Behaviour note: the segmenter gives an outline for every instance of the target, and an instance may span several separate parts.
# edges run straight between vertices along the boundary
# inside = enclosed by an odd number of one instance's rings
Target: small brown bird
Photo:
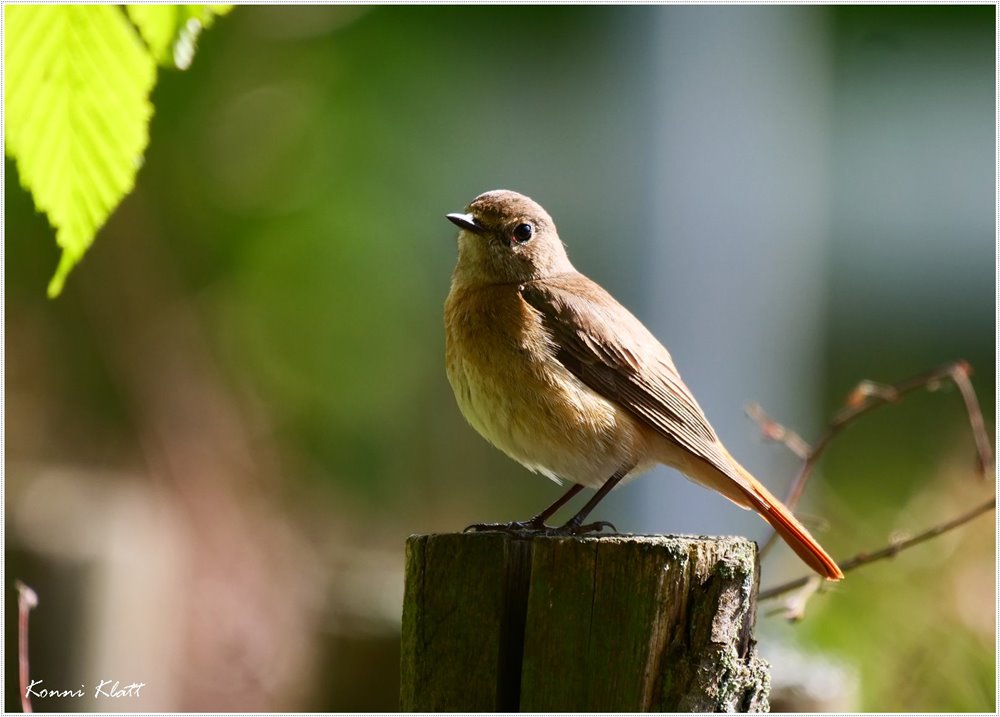
[[[463,212],[446,215],[459,228],[459,254],[445,308],[447,374],[463,416],[488,441],[522,465],[555,480],[566,479],[575,485],[553,505],[527,521],[469,526],[476,530],[545,531],[545,521],[584,487],[598,489],[590,501],[560,530],[575,533],[608,528],[608,522],[582,524],[593,508],[612,488],[660,463],[676,468],[689,478],[760,514],[811,568],[831,581],[843,578],[841,570],[790,511],[728,453],[676,369],[669,353],[641,322],[596,283],[574,270],[551,218],[539,204],[515,191],[497,190],[478,195]]]

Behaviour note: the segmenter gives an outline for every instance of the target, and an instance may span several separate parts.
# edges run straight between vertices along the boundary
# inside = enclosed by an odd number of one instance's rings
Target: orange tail
[[[742,476],[753,489],[748,490],[740,486],[753,508],[770,524],[781,537],[804,562],[815,571],[829,580],[839,580],[845,577],[836,563],[824,550],[808,531],[792,514],[788,508],[743,468],[733,461]]]

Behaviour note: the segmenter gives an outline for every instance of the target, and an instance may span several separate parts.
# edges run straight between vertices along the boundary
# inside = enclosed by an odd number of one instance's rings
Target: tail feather
[[[746,495],[751,507],[765,519],[800,558],[812,569],[829,580],[836,581],[845,577],[840,568],[783,503],[774,496],[747,471],[734,461],[733,462],[748,485],[738,484],[741,491]]]

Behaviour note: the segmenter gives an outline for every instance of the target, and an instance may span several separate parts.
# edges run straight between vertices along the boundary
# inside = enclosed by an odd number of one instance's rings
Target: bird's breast
[[[599,486],[615,471],[644,454],[641,432],[628,412],[586,387],[556,359],[554,342],[542,325],[539,315],[521,299],[515,284],[472,288],[453,287],[445,306],[447,373],[459,407],[468,422],[492,444],[533,471],[594,487]]]

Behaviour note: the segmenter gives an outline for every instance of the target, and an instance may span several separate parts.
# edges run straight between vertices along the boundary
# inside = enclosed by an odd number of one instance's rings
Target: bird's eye
[[[526,223],[518,224],[513,231],[513,238],[518,243],[523,243],[532,238],[534,230],[533,225]]]

